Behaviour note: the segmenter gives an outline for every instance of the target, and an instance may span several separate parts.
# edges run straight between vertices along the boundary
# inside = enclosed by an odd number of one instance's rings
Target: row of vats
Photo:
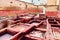
[[[0,40],[60,40],[60,18],[50,17],[45,16],[47,15],[41,14],[25,14],[27,15],[22,15],[18,16],[18,14],[16,17],[12,18],[8,18],[3,20],[1,18],[0,25]]]

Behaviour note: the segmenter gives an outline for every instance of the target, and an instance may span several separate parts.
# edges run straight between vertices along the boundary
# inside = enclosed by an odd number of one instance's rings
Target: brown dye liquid
[[[5,34],[1,36],[0,35],[0,40],[10,40],[10,37],[13,36],[9,34]]]
[[[51,25],[52,27],[56,27],[60,28],[60,25]]]
[[[51,24],[57,24],[57,22],[48,22]]]

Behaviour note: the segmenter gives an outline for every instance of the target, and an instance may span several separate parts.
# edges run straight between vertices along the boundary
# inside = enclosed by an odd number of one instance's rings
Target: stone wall
[[[14,0],[0,0],[0,10],[4,8],[2,7],[7,7],[5,6],[9,7],[12,6],[16,6],[21,7],[19,8],[23,10],[26,9],[37,9],[37,5],[36,7],[35,5],[24,2],[20,1],[22,2]],[[46,5],[46,11],[56,11],[60,8],[58,8],[59,2],[59,0],[47,0],[47,5],[46,3],[47,7]],[[38,9],[42,9],[42,6],[38,6]]]

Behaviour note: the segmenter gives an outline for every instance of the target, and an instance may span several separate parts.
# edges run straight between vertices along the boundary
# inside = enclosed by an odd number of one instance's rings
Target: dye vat
[[[55,21],[55,19],[48,19],[48,21]]]
[[[32,16],[25,15],[21,17],[19,17],[23,19],[22,23],[26,23],[32,19],[34,17]]]
[[[55,21],[49,21],[49,24],[59,24]]]
[[[0,30],[6,27],[3,26],[5,25],[1,23],[0,23]]]
[[[56,28],[60,29],[60,25],[56,24],[51,24],[52,29],[53,28],[55,28],[58,29]]]
[[[7,21],[9,21],[9,25],[12,25],[17,23],[17,21],[9,20]]]
[[[21,24],[18,24],[14,26],[9,27],[8,30],[10,30],[18,32],[22,32],[27,30],[33,27],[32,25],[24,23],[19,23]]]
[[[42,20],[46,20],[46,15],[42,14],[39,14],[39,19]]]
[[[16,24],[23,21],[23,19],[21,18],[17,19],[19,18],[15,19],[9,19],[8,21],[10,26],[11,25]]]
[[[37,26],[42,22],[39,20],[33,20],[29,21],[29,24],[31,24],[35,26]]]
[[[2,22],[1,20],[0,26],[0,30],[7,27],[8,25],[8,21],[7,20],[3,20]]]
[[[47,27],[46,21],[43,22],[38,26],[34,29],[45,31],[46,31]]]
[[[56,21],[60,21],[60,18],[55,18]]]
[[[14,34],[16,33],[12,33],[6,29],[4,29],[0,31],[0,40],[10,40],[12,36],[16,35]]]
[[[46,32],[44,31],[42,31],[34,30],[30,32],[24,36],[21,40],[44,40],[44,37],[46,36],[44,36]]]
[[[56,20],[59,24],[60,22],[60,18],[57,18]]]

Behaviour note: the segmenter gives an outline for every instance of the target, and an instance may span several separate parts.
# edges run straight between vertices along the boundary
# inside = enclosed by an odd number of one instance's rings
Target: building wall
[[[47,0],[47,5],[59,5],[59,0]]]
[[[58,11],[58,6],[47,6],[46,9],[46,11]]]
[[[1,7],[10,6],[16,6],[20,7],[20,9],[24,10],[25,9],[36,9],[38,7],[32,4],[29,4],[24,2],[20,2],[15,0],[0,0],[0,10],[4,8]],[[58,10],[59,0],[47,0],[47,4],[45,4],[49,6],[46,6],[46,11],[57,11]],[[42,8],[41,6],[38,6],[39,9]],[[53,5],[57,5],[58,6],[53,6]],[[26,7],[27,4],[27,8]],[[11,4],[11,2],[12,2],[12,3]],[[51,5],[51,6],[50,7],[50,5]],[[39,7],[40,7],[41,8],[39,8]]]
[[[59,0],[47,0],[46,12],[47,11],[58,11],[59,9],[58,5],[59,7]]]
[[[27,9],[31,9],[31,10],[29,10],[30,12],[34,10],[34,13],[36,11],[37,8],[38,7],[38,9],[42,10],[43,9],[43,6],[41,5],[40,6],[36,6],[32,4],[29,4],[30,3],[22,2],[22,1],[20,2],[20,1],[16,1],[16,0],[0,0],[0,10],[4,10],[4,9],[7,9],[10,10],[10,9],[13,10],[13,9],[16,10],[17,9],[17,10],[24,10],[24,12],[28,12],[26,11]],[[45,7],[46,7],[46,11],[48,11],[47,13],[52,12],[50,14],[54,12],[54,13],[56,14],[57,12],[60,9],[60,6],[59,6],[59,0],[47,0],[47,3]],[[18,8],[13,8],[13,6]],[[22,12],[19,12],[19,13],[22,13]],[[5,8],[8,7],[8,8]],[[11,8],[10,8],[11,7]],[[56,13],[55,13],[56,12]],[[12,14],[11,15],[12,15]]]
[[[60,10],[60,0],[59,1],[59,12]]]
[[[34,8],[33,9],[37,7],[32,4],[29,4],[24,2],[20,2],[15,0],[0,0],[1,2],[0,3],[0,9],[3,9],[1,7],[4,7],[9,6],[7,7],[13,6],[17,6],[21,8],[22,10],[24,9],[30,8],[28,9],[32,8],[30,9]],[[27,4],[27,8],[26,7]],[[12,2],[12,3],[11,4],[11,2]]]

